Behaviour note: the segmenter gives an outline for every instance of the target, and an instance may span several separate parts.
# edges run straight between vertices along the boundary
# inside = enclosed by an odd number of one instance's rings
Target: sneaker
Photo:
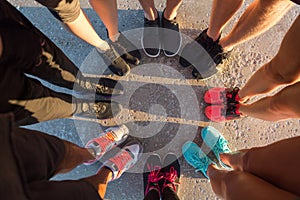
[[[220,154],[225,153],[230,153],[231,151],[228,146],[228,141],[222,136],[220,132],[213,127],[209,126],[205,127],[201,130],[201,135],[203,139],[203,140],[210,149],[212,150],[216,157],[219,162],[223,167],[228,168],[228,166],[223,163],[220,158]]]
[[[214,87],[216,88],[212,88],[206,91],[204,95],[204,100],[206,103],[213,104],[226,104],[224,105],[233,104],[238,104],[240,100],[238,93],[239,93],[239,89],[240,88],[236,87],[232,89],[226,88],[222,88]]]
[[[103,59],[105,63],[112,72],[117,75],[122,76],[128,75],[130,71],[130,67],[126,62],[118,53],[113,47],[114,46],[110,45],[111,48],[102,53],[97,49],[97,51]]]
[[[121,110],[122,108],[120,104],[115,102],[109,101],[89,102],[85,100],[78,100],[76,104],[76,107],[75,116],[79,116],[83,117],[101,119],[110,119],[117,115]]]
[[[172,57],[176,55],[179,51],[181,46],[182,40],[181,35],[179,31],[179,25],[177,22],[176,17],[172,20],[168,20],[164,18],[164,14],[165,10],[164,11],[162,14],[162,19],[161,24],[162,28],[165,28],[162,31],[162,46],[164,53],[167,57]]]
[[[122,33],[120,33],[117,41],[114,42],[110,41],[110,43],[122,58],[126,61],[132,64],[137,65],[140,63],[141,55],[139,51],[136,46],[129,41]]]
[[[100,78],[86,77],[86,79],[80,81],[80,85],[85,89],[93,91],[98,95],[105,96],[109,97],[117,95],[121,95],[125,92],[123,92],[123,87],[119,84],[117,84],[118,82],[112,79],[108,78]]]
[[[158,191],[160,197],[160,190],[161,190],[160,186],[160,182],[163,178],[163,174],[161,172],[161,167],[162,165],[161,160],[158,154],[153,154],[149,156],[144,167],[143,179],[144,185],[144,194],[145,198],[146,196],[150,190],[154,189]]]
[[[179,191],[178,190],[178,187],[180,183],[179,181],[180,179],[180,165],[178,159],[175,154],[170,153],[166,155],[166,156],[164,159],[163,166],[164,166],[162,170],[164,181],[161,190],[162,193],[166,187],[172,188],[171,189],[175,192]]]
[[[106,161],[103,165],[111,170],[113,174],[113,176],[112,180],[118,179],[124,172],[128,170],[136,164],[136,162],[137,162],[141,152],[142,152],[142,148],[141,144],[136,141],[132,141],[124,146],[115,156]]]
[[[222,122],[224,121],[236,119],[241,117],[242,115],[239,111],[240,104],[230,104],[226,105],[211,105],[206,107],[204,112],[207,118],[212,121],[217,122]]]
[[[161,47],[160,32],[160,24],[159,13],[157,19],[153,20],[149,20],[146,18],[144,18],[144,28],[141,40],[142,46],[143,49],[146,55],[153,58],[159,56]]]
[[[84,148],[91,149],[93,152],[94,157],[95,155],[95,159],[88,161],[83,164],[88,165],[90,165],[98,161],[105,153],[109,151],[114,147],[120,144],[126,140],[129,134],[129,132],[128,128],[124,125],[123,125],[119,127],[113,127],[106,130],[103,135],[99,136],[101,137],[94,138],[87,142],[87,143]]]
[[[193,66],[194,68],[192,73],[195,78],[202,79],[208,78],[218,72],[216,66],[221,63],[224,59],[228,57],[228,53],[225,53],[222,47],[218,44],[219,38],[214,42],[207,34],[207,28],[195,39],[195,41],[188,44],[183,48],[179,62],[183,67]],[[202,49],[199,49],[198,45],[201,45]]]
[[[198,145],[193,142],[189,141],[185,143],[182,148],[182,152],[185,159],[188,163],[196,169],[196,172],[201,172],[208,180],[207,172],[208,166],[212,164],[215,164],[200,148]]]

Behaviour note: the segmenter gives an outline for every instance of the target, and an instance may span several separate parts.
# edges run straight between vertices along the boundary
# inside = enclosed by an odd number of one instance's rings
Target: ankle
[[[148,12],[144,12],[144,16],[147,20],[151,21],[155,21],[158,17],[158,11],[156,9],[152,9]]]
[[[207,36],[213,40],[215,42],[219,40],[221,33],[221,31],[215,32],[211,32],[210,29],[208,29],[206,35],[207,33]],[[220,42],[218,43],[223,47]]]
[[[170,11],[166,8],[163,13],[163,18],[170,21],[175,19],[177,15],[177,12],[173,11]]]
[[[116,32],[115,30],[115,32],[111,34],[109,32],[109,38],[112,42],[116,42],[118,39],[120,35],[120,32],[118,31]]]
[[[99,181],[102,185],[103,184],[110,182],[113,178],[113,174],[112,170],[105,166],[103,167],[101,167],[97,172],[97,176],[99,177]]]
[[[232,50],[234,46],[230,44],[227,42],[227,38],[226,37],[221,39],[220,38],[219,44],[223,49],[226,53],[227,52],[232,51]]]

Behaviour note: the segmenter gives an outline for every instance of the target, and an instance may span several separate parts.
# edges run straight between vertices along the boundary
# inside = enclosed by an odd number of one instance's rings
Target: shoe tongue
[[[122,126],[109,129],[108,131],[111,132],[111,133],[114,137],[116,140],[121,140],[124,136],[129,134],[129,132],[128,128],[124,125],[122,125]]]

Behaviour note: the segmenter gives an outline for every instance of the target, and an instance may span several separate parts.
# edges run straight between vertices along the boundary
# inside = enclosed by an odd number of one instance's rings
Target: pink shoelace
[[[146,195],[151,188],[154,188],[158,190],[159,191],[160,191],[159,184],[158,186],[159,179],[160,181],[163,177],[163,175],[164,174],[160,173],[161,167],[159,166],[152,166],[151,164],[147,164],[147,167],[150,172],[148,176],[148,182],[145,192],[145,197]],[[157,185],[154,185],[155,184]]]
[[[164,177],[165,179],[165,181],[163,187],[164,188],[169,186],[169,187],[171,186],[176,193],[176,185],[179,185],[180,183],[181,182],[176,182],[176,180],[178,177],[177,171],[173,168],[175,167],[171,167],[170,170],[170,172],[166,172]]]

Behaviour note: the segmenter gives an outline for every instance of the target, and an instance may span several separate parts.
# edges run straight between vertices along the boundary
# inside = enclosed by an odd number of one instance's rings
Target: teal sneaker
[[[228,166],[223,163],[220,159],[220,154],[225,153],[230,153],[231,151],[228,146],[228,141],[223,137],[219,131],[209,125],[201,130],[201,135],[203,140],[211,150],[212,150],[222,167],[226,168],[230,168]]]
[[[188,163],[196,169],[196,172],[201,172],[208,180],[209,178],[206,173],[209,165],[214,164],[215,164],[200,148],[196,143],[189,141],[185,143],[182,148],[182,152],[185,159]]]

